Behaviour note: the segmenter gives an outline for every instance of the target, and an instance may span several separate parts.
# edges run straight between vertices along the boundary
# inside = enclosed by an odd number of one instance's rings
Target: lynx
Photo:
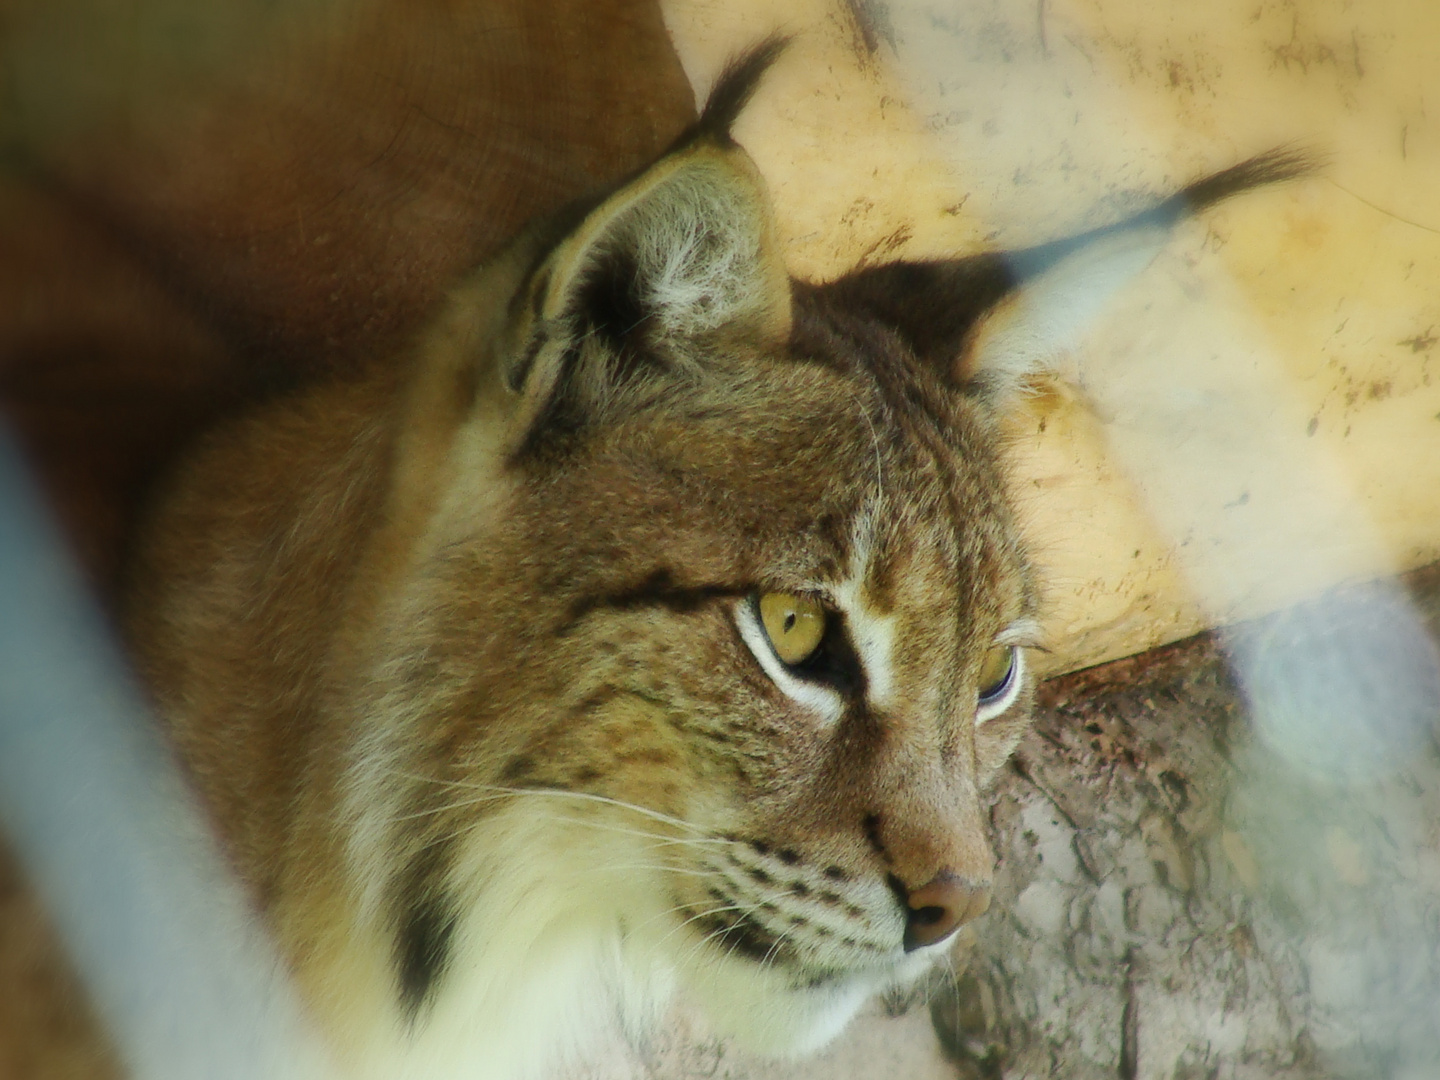
[[[913,983],[941,960],[959,927],[986,911],[993,871],[983,791],[1027,724],[1040,590],[1007,500],[999,419],[1107,281],[1148,260],[1184,211],[1299,170],[1298,158],[1276,153],[1218,174],[1122,224],[1030,251],[863,267],[825,285],[790,280],[780,260],[764,182],[729,128],[783,42],[770,41],[731,64],[695,125],[647,170],[600,198],[533,226],[463,284],[410,350],[362,379],[314,386],[214,432],[169,484],[141,545],[129,622],[135,650],[164,723],[317,1019],[350,1075],[521,1078],[563,1071],[606,1028],[642,1033],[679,994],[721,1031],[769,1052],[797,1053],[824,1043],[876,992]]]

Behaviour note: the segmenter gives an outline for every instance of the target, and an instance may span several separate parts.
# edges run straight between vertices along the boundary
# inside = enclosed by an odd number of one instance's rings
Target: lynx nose
[[[927,884],[915,890],[906,892],[907,919],[903,942],[906,953],[940,941],[967,922],[980,916],[988,909],[990,902],[990,886],[972,884],[950,871],[942,871]]]

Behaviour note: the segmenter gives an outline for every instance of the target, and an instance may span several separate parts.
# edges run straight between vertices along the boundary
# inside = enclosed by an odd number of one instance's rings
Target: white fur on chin
[[[667,893],[657,855],[622,809],[593,804],[547,806],[538,798],[521,797],[489,818],[466,847],[456,875],[465,907],[447,970],[413,1026],[394,1016],[372,1026],[368,1045],[347,1047],[343,1056],[363,1064],[363,1075],[374,1080],[546,1080],[575,1073],[617,1039],[636,1047],[648,1041],[677,996],[694,1004],[717,1034],[734,1038],[748,1048],[780,1056],[805,1054],[834,1039],[869,997],[896,982],[910,982],[930,968],[934,958],[917,952],[891,976],[861,975],[811,989],[793,989],[789,973],[705,947],[663,900]]]

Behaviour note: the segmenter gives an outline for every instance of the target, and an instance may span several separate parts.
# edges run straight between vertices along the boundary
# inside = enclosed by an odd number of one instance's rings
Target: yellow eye
[[[795,665],[803,662],[816,652],[824,635],[826,622],[826,612],[815,600],[786,593],[767,593],[759,598],[759,608],[761,621],[777,656],[787,665]]]
[[[996,645],[990,648],[986,653],[982,663],[979,679],[979,699],[982,704],[991,702],[1003,696],[1009,685],[1015,666],[1015,646]]]

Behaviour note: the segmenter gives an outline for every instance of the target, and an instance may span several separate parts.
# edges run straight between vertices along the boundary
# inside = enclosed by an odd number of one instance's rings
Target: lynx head
[[[533,232],[463,289],[423,347],[396,474],[393,519],[423,521],[422,539],[391,560],[365,699],[355,705],[369,732],[351,771],[355,864],[392,939],[400,1000],[416,1025],[450,1004],[524,993],[513,985],[479,988],[502,954],[529,971],[565,972],[621,995],[678,981],[720,1027],[769,1048],[797,1049],[829,1038],[868,994],[927,971],[961,925],[985,911],[994,868],[981,792],[1023,732],[1031,697],[1024,650],[1036,644],[1037,589],[1006,495],[996,418],[1084,303],[1050,304],[1037,319],[1017,281],[1045,282],[1074,252],[1061,246],[1017,260],[993,256],[862,269],[826,286],[791,282],[777,253],[764,183],[727,128],[779,46],[771,42],[728,71],[697,126],[655,165],[596,204]]]

